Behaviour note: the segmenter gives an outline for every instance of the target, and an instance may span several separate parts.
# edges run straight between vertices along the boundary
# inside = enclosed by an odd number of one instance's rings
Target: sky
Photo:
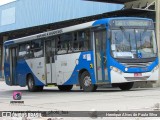
[[[6,4],[10,2],[17,1],[15,0],[0,0],[0,5],[2,5]]]

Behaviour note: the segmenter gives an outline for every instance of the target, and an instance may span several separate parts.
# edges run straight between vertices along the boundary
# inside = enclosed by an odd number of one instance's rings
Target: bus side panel
[[[61,68],[61,70],[65,70],[61,72],[61,73],[63,80],[60,82],[62,83],[58,82],[58,81],[56,82],[60,84],[58,85],[68,85],[79,84],[78,75],[80,70],[85,69],[89,72],[91,76],[92,84],[95,84],[96,83],[94,71],[93,64],[94,64],[93,59],[93,53],[92,51],[89,51],[85,52],[77,53],[73,54],[69,54],[64,56],[65,58],[62,60],[59,59],[58,61],[61,62],[61,65],[65,64],[64,61],[65,60],[66,60],[67,66]],[[58,76],[58,72],[60,71],[57,71],[57,74]],[[68,73],[68,74],[65,73],[69,72]],[[57,66],[56,69],[57,70]]]
[[[45,71],[44,57],[40,57],[42,58],[36,58],[28,60],[26,60],[26,63],[28,67],[30,72],[33,76],[35,81],[35,85],[38,86],[44,86],[46,84]]]
[[[26,76],[25,78],[26,74],[26,73],[30,73],[30,71],[24,59],[21,59],[17,61],[17,74],[18,84],[23,87],[24,86],[26,86]]]
[[[4,64],[4,71],[5,81],[7,85],[11,85],[10,74],[10,64],[6,62]]]
[[[27,83],[26,79],[27,81],[27,76],[28,74],[32,74],[34,78],[35,82],[36,85],[39,86],[37,85],[41,86],[45,84],[44,83],[40,81],[42,81],[42,77],[41,79],[37,77],[40,77],[38,76],[37,76],[37,72],[39,71],[38,69],[36,73],[35,70],[36,72],[35,68],[38,67],[35,65],[40,64],[39,63],[37,59],[33,60],[35,59],[32,59],[28,60],[24,61],[26,60],[19,60],[17,66],[18,83],[19,85],[23,87],[24,85],[25,87]],[[40,68],[43,69],[45,68]],[[36,63],[37,61],[37,64]]]

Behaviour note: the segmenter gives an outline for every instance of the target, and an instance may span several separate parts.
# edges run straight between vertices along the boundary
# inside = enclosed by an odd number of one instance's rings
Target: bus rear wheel
[[[117,86],[122,90],[125,91],[129,90],[133,87],[134,83],[132,82],[128,82],[130,83],[121,83]]]
[[[92,92],[96,91],[97,87],[97,85],[92,84],[91,77],[88,71],[84,71],[81,76],[80,85],[82,87],[84,92]]]
[[[58,89],[61,91],[70,91],[73,87],[73,85],[58,85]]]
[[[36,86],[35,85],[34,79],[32,75],[29,75],[27,79],[27,83],[28,89],[30,92],[34,92],[38,91],[38,87]]]

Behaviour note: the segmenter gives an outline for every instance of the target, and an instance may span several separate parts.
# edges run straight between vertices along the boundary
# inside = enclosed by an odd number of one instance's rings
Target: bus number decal
[[[90,69],[93,69],[93,64],[91,63],[90,65]]]

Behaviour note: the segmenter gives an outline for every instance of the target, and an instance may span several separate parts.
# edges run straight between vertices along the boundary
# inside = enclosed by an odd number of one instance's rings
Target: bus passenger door
[[[52,38],[54,37],[48,39],[51,39],[45,42],[45,52],[46,66],[46,70],[47,84],[56,83],[56,70],[54,57],[55,55],[55,40]]]
[[[96,30],[94,33],[94,41],[93,43],[95,47],[94,47],[95,63],[95,67],[96,65],[95,69],[97,81],[98,83],[103,82],[107,82],[108,78],[107,60],[106,47],[107,46],[106,41],[106,31],[105,29],[103,30]]]
[[[11,81],[11,85],[18,85],[17,74],[17,68],[16,70],[17,66],[17,48],[15,47],[11,48],[10,49],[10,73]]]

